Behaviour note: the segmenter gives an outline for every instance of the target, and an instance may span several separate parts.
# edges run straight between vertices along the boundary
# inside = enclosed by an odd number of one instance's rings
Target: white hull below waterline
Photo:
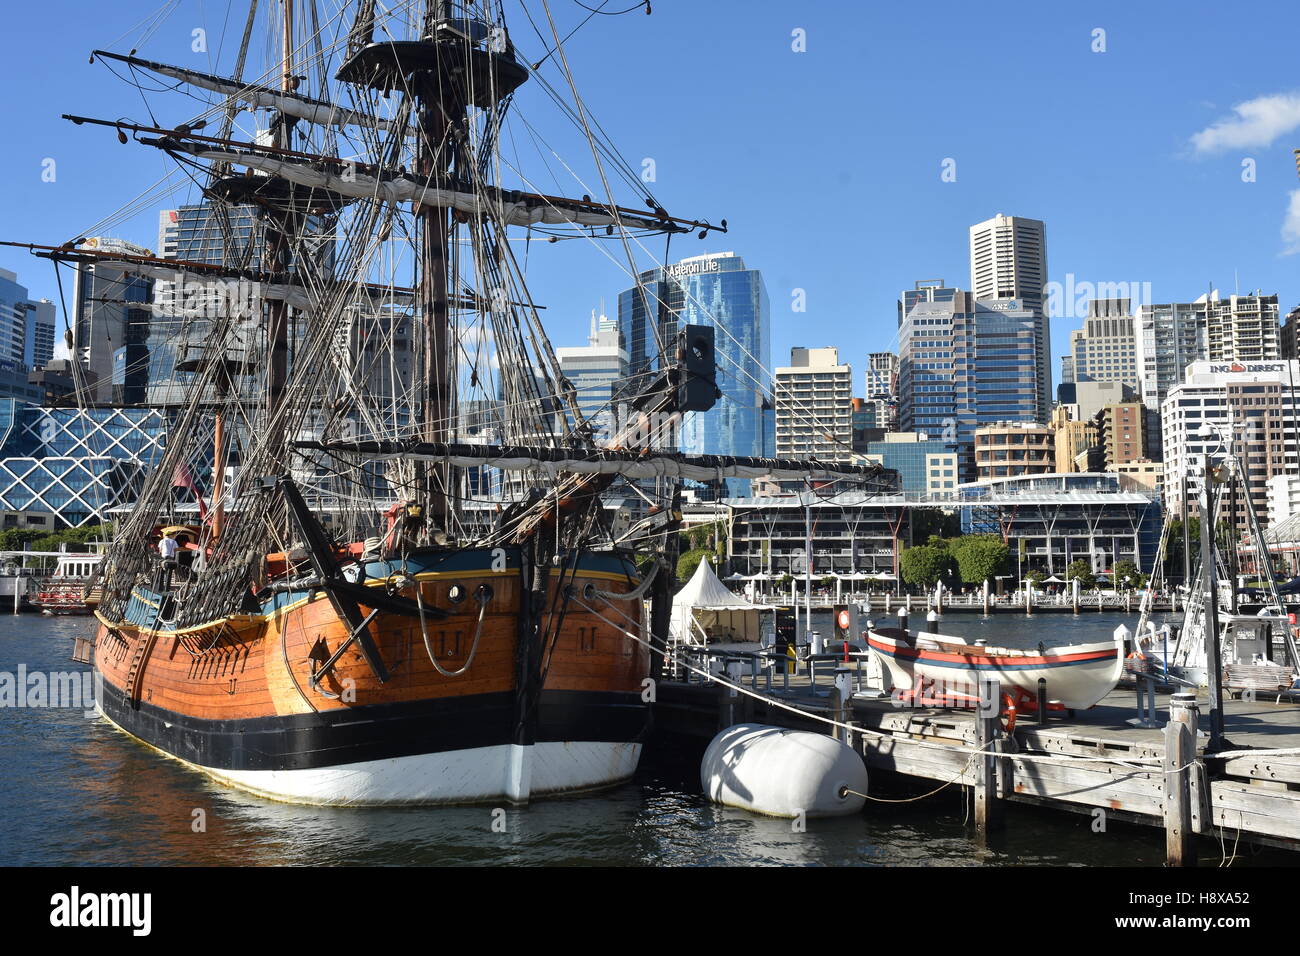
[[[158,751],[220,782],[261,797],[294,804],[345,807],[472,804],[496,801],[517,805],[536,798],[599,789],[625,782],[635,774],[642,748],[642,743],[580,741],[576,742],[544,742],[526,746],[500,745],[382,759],[300,770],[239,771],[204,766]],[[116,728],[139,741],[101,712],[101,716]]]

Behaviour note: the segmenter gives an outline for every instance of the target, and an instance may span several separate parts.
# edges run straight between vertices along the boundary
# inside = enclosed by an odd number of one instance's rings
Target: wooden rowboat
[[[869,649],[885,666],[896,689],[920,692],[920,684],[934,684],[949,695],[977,697],[979,676],[992,675],[998,679],[1003,693],[1036,699],[1040,678],[1045,678],[1049,701],[1069,709],[1085,709],[1095,705],[1116,686],[1124,668],[1123,639],[1097,643],[1025,649],[966,644],[962,639],[935,634],[919,634],[885,626],[868,631]]]

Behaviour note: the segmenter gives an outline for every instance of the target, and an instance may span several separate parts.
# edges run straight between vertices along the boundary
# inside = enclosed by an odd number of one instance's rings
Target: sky
[[[673,238],[668,257],[733,250],[763,273],[772,304],[772,365],[785,364],[791,346],[839,346],[860,387],[867,352],[896,348],[896,300],[916,280],[940,278],[969,289],[968,227],[999,212],[1046,221],[1049,280],[1062,284],[1128,283],[1160,302],[1190,300],[1207,290],[1278,293],[1283,314],[1300,301],[1300,186],[1291,149],[1300,146],[1300,80],[1293,57],[1300,10],[1293,2],[957,2],[900,3],[750,0],[654,0],[651,13],[589,16],[575,0],[549,0],[564,46],[583,104],[635,170],[654,169],[654,197],[674,215],[728,222],[729,233]],[[69,124],[60,113],[178,123],[194,114],[194,102],[163,92],[147,97],[87,58],[95,47],[218,72],[229,65],[246,6],[235,3],[65,0],[6,10],[7,50],[1,61],[0,239],[56,244],[78,235],[109,234],[154,247],[159,209],[196,198],[192,188],[149,204],[99,234],[86,230],[145,191],[175,165],[163,155],[138,144],[119,145],[112,131]],[[618,292],[631,284],[617,244],[578,241],[529,248],[528,278],[555,345],[584,344],[592,308],[615,314]],[[515,108],[574,171],[574,176],[520,124],[502,142],[542,191],[601,195],[599,177],[582,137],[532,81],[517,94]],[[16,271],[35,297],[59,298],[52,266],[20,250],[0,247],[0,267]],[[544,49],[516,0],[504,0],[512,38],[530,61]],[[1080,318],[1054,317],[1052,380]],[[637,268],[647,268],[666,251],[661,239],[638,253]],[[542,73],[558,89],[566,83],[554,56]],[[541,31],[546,32],[543,0],[525,0]],[[626,205],[642,205],[627,185],[614,193]],[[207,52],[193,51],[195,29],[206,30]],[[630,8],[636,0],[609,0],[606,11]],[[339,3],[321,0],[324,17]]]

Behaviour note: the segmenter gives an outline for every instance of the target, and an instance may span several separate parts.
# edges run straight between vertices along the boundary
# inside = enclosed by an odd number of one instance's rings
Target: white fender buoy
[[[850,746],[826,735],[756,724],[737,724],[718,733],[707,748],[701,763],[701,782],[705,796],[713,802],[771,816],[793,818],[802,814],[809,818],[852,814],[861,811],[865,801],[859,794],[867,792],[867,772],[861,757]]]

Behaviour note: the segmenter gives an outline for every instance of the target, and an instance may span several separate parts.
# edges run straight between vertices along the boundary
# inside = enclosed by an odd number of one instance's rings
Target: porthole
[[[494,595],[493,588],[488,584],[484,583],[479,585],[475,592],[476,600],[481,604],[486,604],[490,602]]]
[[[457,583],[450,586],[448,590],[447,597],[449,603],[456,605],[460,604],[466,599],[468,592],[464,585]]]

